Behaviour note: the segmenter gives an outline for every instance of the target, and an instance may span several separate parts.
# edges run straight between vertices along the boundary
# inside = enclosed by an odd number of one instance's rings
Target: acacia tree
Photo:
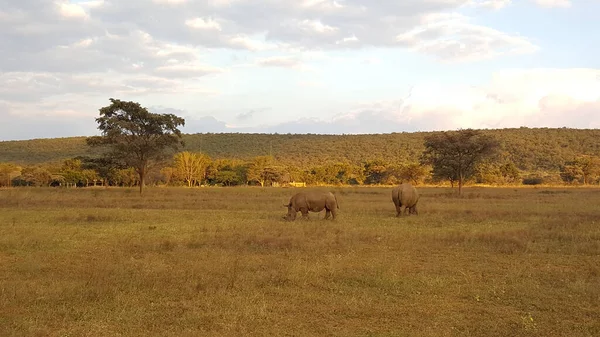
[[[177,153],[174,157],[174,167],[178,176],[187,182],[189,188],[206,179],[206,174],[207,168],[210,163],[210,158],[206,155],[202,153],[194,153],[187,151]]]
[[[411,182],[414,184],[418,184],[421,180],[428,175],[428,168],[417,163],[409,163],[401,166],[399,169],[398,175],[401,180]]]
[[[275,166],[275,159],[271,156],[258,156],[253,159],[249,165],[247,173],[247,177],[248,181],[258,181],[263,188],[267,182],[271,183],[275,181],[280,178],[281,173],[279,168]]]
[[[384,183],[385,179],[386,179],[388,174],[386,164],[382,159],[377,159],[373,160],[369,160],[363,163],[364,166],[365,184],[380,184]]]
[[[582,155],[575,159],[573,164],[580,168],[582,175],[582,180],[583,184],[589,184],[596,180],[600,174],[600,158],[594,156]]]
[[[600,157],[585,155],[580,155],[573,160],[565,163],[561,168],[561,172],[560,174],[563,180],[569,183],[579,182],[585,185],[596,182],[600,176]]]
[[[185,120],[172,114],[163,114],[151,113],[137,102],[127,101],[110,98],[111,104],[99,109],[100,117],[95,119],[102,135],[90,137],[86,139],[88,146],[103,146],[109,149],[105,156],[119,161],[130,167],[134,168],[139,177],[140,194],[142,194],[147,174],[150,169],[155,163],[164,159],[167,155],[166,150],[170,148],[177,149],[179,145],[183,145],[181,138],[181,132],[177,127],[185,125]]]
[[[12,178],[19,176],[21,173],[21,167],[14,165],[16,164],[6,163],[0,163],[0,186],[6,186],[10,187]]]
[[[500,166],[500,173],[505,183],[513,183],[519,180],[520,178],[520,174],[518,169],[515,164],[511,161],[504,164]]]
[[[471,129],[466,129],[455,131],[447,131],[426,136],[424,144],[426,148],[421,159],[421,164],[430,164],[432,167],[432,173],[435,178],[442,179],[449,179],[452,183],[457,180],[458,184],[458,193],[460,196],[465,181],[473,176],[476,172],[477,165],[484,160],[492,158],[498,153],[499,147],[499,142],[494,138],[479,131]]]
[[[119,175],[119,171],[128,168],[128,166],[116,159],[107,156],[96,158],[92,158],[85,156],[80,156],[75,158],[81,160],[81,164],[82,172],[95,172],[104,185],[106,186],[115,184],[118,185]],[[88,179],[91,173],[85,173],[83,177],[79,177],[83,180]]]

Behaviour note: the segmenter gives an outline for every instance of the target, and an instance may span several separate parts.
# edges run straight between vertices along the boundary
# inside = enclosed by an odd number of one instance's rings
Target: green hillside
[[[279,162],[305,167],[316,165],[331,161],[356,163],[371,159],[383,159],[387,162],[403,162],[416,160],[424,148],[423,137],[428,133],[422,132],[383,134],[353,135],[279,134],[245,134],[241,133],[197,134],[184,134],[185,150],[204,152],[214,159],[223,158],[249,159],[256,156],[272,154]],[[538,169],[547,170],[556,170],[567,161],[580,154],[600,155],[600,129],[535,128],[482,130],[497,137],[503,145],[505,155],[522,170],[529,171]],[[8,141],[0,142],[0,162],[11,162],[19,164],[32,164],[48,162],[55,162],[81,155],[97,155],[95,151],[86,146],[84,137],[73,137],[69,138],[41,139],[19,141]]]

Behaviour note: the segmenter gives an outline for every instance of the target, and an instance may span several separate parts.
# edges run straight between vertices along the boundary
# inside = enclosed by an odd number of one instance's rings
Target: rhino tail
[[[396,197],[398,201],[399,206],[402,206],[402,198],[401,200],[402,194],[402,190],[403,189],[399,188],[396,191]]]
[[[337,198],[335,194],[333,194],[334,196],[335,202],[336,200],[336,206],[338,210],[339,208],[339,204],[337,200]]]

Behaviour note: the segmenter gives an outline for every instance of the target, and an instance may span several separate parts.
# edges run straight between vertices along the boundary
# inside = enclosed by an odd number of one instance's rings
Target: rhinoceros
[[[402,213],[402,209],[404,206],[404,214],[413,214],[418,215],[417,204],[420,197],[415,187],[408,183],[404,183],[397,186],[392,189],[392,200],[396,208],[396,217],[399,217]]]
[[[308,191],[306,192],[299,192],[291,197],[289,203],[283,206],[288,208],[288,213],[283,218],[286,220],[294,221],[296,217],[297,212],[300,211],[303,219],[308,219],[308,212],[319,212],[326,208],[325,220],[332,216],[332,220],[334,220],[337,214],[337,209],[339,209],[336,196],[330,192]]]

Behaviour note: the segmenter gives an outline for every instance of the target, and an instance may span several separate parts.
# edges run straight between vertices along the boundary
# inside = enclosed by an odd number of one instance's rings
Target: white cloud
[[[216,67],[209,66],[205,66],[194,64],[173,64],[159,67],[155,69],[155,74],[169,78],[194,78],[216,73],[220,73],[225,71],[224,69]]]
[[[509,55],[533,53],[538,50],[537,46],[527,39],[521,36],[508,34],[491,28],[471,23],[468,17],[455,13],[437,13],[423,17],[420,25],[407,32],[397,35],[396,40],[400,43],[408,46],[413,50],[433,55],[439,60],[446,63],[451,62],[472,61],[492,58],[502,55]]]
[[[276,56],[260,59],[256,63],[261,66],[276,67],[280,67],[291,68],[300,66],[302,64],[301,61],[294,57],[284,56]]]
[[[352,36],[346,37],[340,40],[338,40],[334,43],[339,44],[343,44],[348,43],[357,42],[360,40],[356,37],[357,36],[353,34]]]
[[[572,6],[572,4],[570,0],[533,0],[534,2],[540,6],[549,8],[558,7],[564,8],[568,8]]]
[[[57,49],[66,47],[87,47],[93,51],[81,50],[79,55],[71,55],[70,59],[77,59],[72,71],[78,71],[86,67],[116,69],[114,63],[149,57],[149,53],[157,53],[150,46],[160,49],[161,45],[179,45],[197,48],[230,48],[254,51],[283,50],[305,50],[357,49],[370,46],[385,47],[405,47],[407,36],[413,34],[423,17],[459,9],[467,2],[456,0],[445,0],[393,2],[312,0],[285,2],[274,0],[199,1],[167,0],[92,1],[75,3],[61,0],[51,6],[27,1],[7,3],[2,10],[0,26],[6,41],[6,48],[0,51],[3,69],[14,71],[31,70],[38,67],[43,71],[54,71],[58,62],[65,64],[66,52]],[[443,33],[452,42],[420,40],[420,36],[413,36],[410,45],[417,50],[455,59],[459,53],[462,59],[474,60],[483,55],[487,57],[501,55],[506,46],[517,44],[522,52],[534,50],[523,38],[469,24],[465,17],[461,26]],[[475,1],[478,6],[498,7],[502,0]],[[70,20],[58,21],[53,16],[54,11]],[[128,45],[117,49],[103,45],[108,43]],[[438,27],[428,28],[441,30],[445,22],[438,22]],[[41,65],[40,58],[50,61],[48,66]],[[209,16],[190,16],[190,13],[204,13]],[[139,60],[127,61],[128,65],[143,62]],[[397,42],[396,36],[404,37],[401,44]],[[468,33],[459,34],[459,29]]]
[[[107,97],[118,96],[155,103],[175,102],[182,106],[240,106],[233,115],[253,109],[242,105],[262,105],[264,100],[281,101],[273,112],[286,111],[285,104],[323,110],[316,102],[329,102],[333,110],[335,104],[354,97],[354,82],[365,81],[366,76],[356,67],[356,78],[350,65],[374,64],[385,60],[384,66],[405,66],[400,59],[396,65],[389,61],[400,54],[389,49],[401,48],[415,50],[414,58],[425,53],[444,63],[487,60],[508,55],[531,54],[540,49],[530,39],[511,32],[493,29],[467,14],[500,9],[512,4],[510,0],[418,0],[395,1],[339,0],[208,0],[204,1],[172,0],[17,1],[0,0],[0,102],[12,116],[77,112],[97,114],[97,106],[106,104]],[[596,105],[598,85],[583,79],[591,71],[582,69],[569,71],[540,70],[528,72],[521,70],[498,72],[487,86],[471,88],[458,84],[449,86],[425,84],[416,87],[407,109],[399,110],[400,102],[390,101],[361,108],[335,120],[341,130],[377,130],[374,125],[369,126],[369,116],[381,116],[378,126],[383,131],[404,123],[408,125],[454,125],[458,123],[502,124],[503,119],[514,120],[519,118],[504,111],[520,112],[524,117],[544,112],[547,116],[558,116],[562,110],[575,114]],[[301,71],[289,72],[291,89],[300,89],[284,104],[281,97],[257,97],[256,92],[264,93],[267,89],[251,86],[248,79],[266,70],[258,66],[282,67]],[[532,0],[543,6],[568,6],[571,2],[564,0]],[[295,124],[289,122],[281,128],[293,129]],[[228,96],[219,100],[209,100],[221,94]],[[380,72],[383,64],[368,69]],[[314,71],[322,66],[320,74],[301,72]],[[311,93],[321,96],[312,100]]]
[[[224,122],[220,126],[219,132],[236,132],[323,133],[328,134],[351,133],[385,133],[403,131],[421,131],[444,130],[463,128],[500,128],[525,126],[536,127],[557,127],[600,128],[600,69],[514,69],[496,72],[488,83],[480,86],[458,85],[446,85],[431,82],[417,84],[407,99],[374,101],[357,103],[354,108],[339,114],[330,119],[325,119],[306,116],[293,121],[269,126],[228,128]],[[298,83],[307,86],[320,84],[315,82]],[[191,128],[189,132],[197,132]]]
[[[213,30],[220,31],[222,30],[221,26],[218,22],[211,18],[207,19],[201,18],[196,18],[192,19],[185,20],[185,24],[193,28],[200,29]]]
[[[67,2],[62,2],[64,3],[58,3],[57,5],[59,6],[60,14],[65,17],[70,18],[86,18],[89,16],[88,15],[82,6],[75,4]]]
[[[512,4],[512,0],[472,0],[467,3],[467,6],[479,8],[485,8],[489,9],[498,10],[506,7]]]
[[[325,24],[318,20],[310,20],[306,19],[297,23],[300,29],[312,33],[325,34],[330,33],[335,33],[338,29],[337,27],[333,27],[329,25]]]
[[[253,50],[264,50],[247,40],[251,36],[264,36],[271,44],[282,45],[304,49],[318,49],[361,48],[369,46],[397,47],[395,36],[412,29],[422,16],[434,13],[443,13],[454,10],[458,10],[468,4],[484,8],[501,8],[511,2],[507,0],[494,0],[474,1],[460,0],[404,1],[400,2],[359,0],[345,1],[319,0],[289,1],[270,0],[202,1],[195,2],[189,1],[182,5],[166,7],[162,4],[147,3],[140,0],[129,0],[127,4],[119,2],[112,3],[91,11],[92,17],[106,23],[117,24],[125,22],[137,29],[147,32],[156,38],[210,47],[235,47]],[[211,18],[203,17],[190,18],[188,13],[203,13],[210,14]],[[200,34],[201,30],[209,30],[214,34]]]
[[[370,116],[376,119],[383,119],[395,124],[422,130],[468,128],[489,128],[518,127],[524,125],[557,127],[561,126],[580,127],[600,127],[600,69],[516,69],[502,71],[495,73],[488,84],[481,86],[455,85],[442,85],[438,83],[422,83],[415,86],[407,100],[377,102],[359,106],[348,114],[338,116],[335,123],[364,118],[368,122]]]
[[[514,69],[496,72],[487,84],[479,86],[459,85],[447,85],[429,82],[416,85],[407,99],[373,101],[356,103],[354,108],[328,119],[306,116],[284,123],[251,127],[236,127],[211,117],[213,129],[199,125],[195,129],[193,120],[187,132],[247,132],[312,133],[334,134],[347,133],[384,133],[404,131],[419,131],[448,130],[462,128],[500,128],[525,126],[536,127],[557,127],[596,128],[600,127],[600,69]],[[316,82],[297,83],[304,86],[321,85]]]
[[[261,40],[262,39],[253,38],[243,35],[240,35],[230,38],[227,42],[228,45],[233,48],[239,48],[246,49],[252,51],[261,51],[277,49],[276,45],[271,43],[267,43]]]
[[[115,95],[119,96],[124,95],[140,98],[146,95],[155,94],[184,94],[188,93],[201,94],[215,94],[215,91],[194,82],[190,83],[180,80],[181,76],[192,77],[201,76],[209,73],[215,69],[190,69],[173,67],[175,68],[163,70],[174,74],[173,79],[167,79],[163,77],[143,75],[127,75],[111,72],[91,74],[73,75],[50,73],[17,72],[7,73],[0,73],[0,100],[19,105],[21,112],[26,114],[36,110],[36,104],[61,97],[75,97],[72,101],[84,101],[97,98],[105,100],[107,96]]]
[[[255,109],[251,108],[239,109],[233,116],[233,120],[223,120],[211,116],[195,117],[193,113],[178,110],[177,114],[186,118],[185,132],[242,132],[317,133],[333,134],[346,133],[385,133],[403,131],[418,131],[445,130],[461,128],[497,128],[526,126],[535,127],[557,127],[600,128],[600,69],[512,69],[496,72],[487,84],[477,86],[445,84],[427,82],[416,84],[409,97],[404,99],[358,102],[355,107],[330,119],[305,116],[295,120],[274,125],[250,126],[234,126],[229,123],[251,118],[259,123],[256,114],[267,109],[269,114],[277,110],[267,108]],[[105,97],[88,100],[84,103],[77,101],[76,96],[68,96],[44,102],[3,103],[0,95],[0,104],[7,123],[0,126],[4,139],[21,139],[41,137],[90,134],[95,128],[92,117],[100,106],[107,104]],[[166,92],[201,92],[199,88],[178,86],[178,82],[158,78],[140,77],[137,81],[125,80],[120,84],[125,92],[132,95],[150,93],[142,91],[138,92],[136,88],[148,88],[151,83],[159,82],[159,87]],[[93,83],[98,89],[117,86],[101,77],[89,78],[80,78],[70,85],[74,88],[84,82]],[[29,79],[48,86],[60,80],[49,76]],[[51,117],[55,112],[73,115],[67,120],[61,119],[61,124]],[[16,133],[11,131],[23,123],[25,118],[29,129]],[[297,84],[307,86],[320,86],[318,82],[305,81]],[[56,123],[62,133],[47,130]],[[18,91],[20,87],[12,81],[13,90]],[[203,94],[218,94],[208,92]]]
[[[188,2],[188,0],[153,0],[153,2],[159,4],[176,5],[180,5]]]

